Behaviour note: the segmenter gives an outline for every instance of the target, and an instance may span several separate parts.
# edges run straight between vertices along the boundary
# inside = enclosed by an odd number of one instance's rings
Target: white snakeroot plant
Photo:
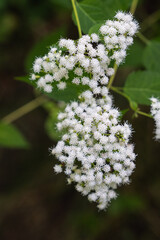
[[[88,196],[89,201],[97,202],[99,209],[105,209],[108,205],[109,202],[117,196],[115,191],[118,185],[129,183],[129,178],[135,166],[134,162],[135,158],[135,155],[133,151],[133,145],[128,142],[132,131],[130,126],[126,123],[123,125],[119,123],[119,119],[120,114],[118,110],[113,107],[111,98],[108,94],[107,88],[102,88],[102,98],[98,99],[95,99],[91,91],[82,92],[79,102],[73,102],[66,106],[64,113],[60,113],[58,117],[60,121],[57,125],[59,130],[66,130],[66,134],[62,135],[62,140],[58,142],[57,146],[52,150],[52,154],[58,158],[60,163],[55,165],[54,169],[56,173],[64,172],[67,177],[68,183],[74,183],[77,190],[83,194]]]
[[[156,98],[153,97],[149,100],[151,100],[151,114],[153,117],[154,118],[156,127],[155,132],[155,138],[156,140],[160,140],[160,100]]]
[[[77,190],[83,194],[88,196],[89,201],[96,202],[99,209],[105,209],[112,199],[116,198],[116,188],[121,185],[129,183],[129,178],[135,167],[135,155],[133,145],[129,143],[132,131],[128,123],[121,124],[119,119],[120,115],[119,111],[112,106],[112,99],[107,87],[110,79],[115,73],[114,65],[118,65],[123,62],[126,56],[126,50],[133,42],[133,37],[137,31],[138,25],[130,13],[118,12],[115,16],[113,21],[108,20],[99,28],[99,34],[84,35],[80,39],[76,41],[69,39],[60,39],[57,47],[51,47],[47,55],[36,59],[33,66],[33,72],[31,80],[36,82],[38,87],[49,93],[55,88],[62,90],[66,88],[68,82],[77,85],[85,85],[89,88],[80,94],[78,102],[74,101],[67,105],[64,112],[59,113],[58,117],[59,121],[57,127],[60,132],[62,130],[66,132],[56,146],[52,150],[52,154],[58,159],[59,163],[54,166],[54,172],[59,173],[64,172],[67,177],[68,183],[74,183]]]

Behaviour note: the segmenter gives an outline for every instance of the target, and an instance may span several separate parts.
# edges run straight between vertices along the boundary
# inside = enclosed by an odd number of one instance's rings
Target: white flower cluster
[[[123,61],[126,56],[126,51],[129,45],[133,44],[133,36],[136,32],[138,28],[138,24],[134,21],[132,15],[121,12],[118,12],[115,16],[115,20],[113,21],[109,20],[100,28],[99,35],[94,33],[90,35],[92,36],[86,35],[82,36],[78,41],[76,41],[69,39],[61,39],[58,44],[58,48],[56,47],[51,47],[49,53],[41,58],[40,57],[35,60],[33,67],[34,72],[31,77],[31,80],[36,81],[38,87],[42,89],[46,92],[52,92],[53,87],[57,88],[61,90],[65,89],[67,85],[67,81],[71,81],[77,85],[81,84],[84,85],[88,85],[91,90],[96,94],[100,94],[100,88],[107,85],[109,79],[114,73],[113,65],[114,61],[118,65]]]
[[[156,127],[155,134],[155,138],[156,140],[160,140],[160,100],[156,98],[153,97],[149,100],[151,100],[151,114],[153,117],[155,121]]]
[[[105,44],[105,48],[109,50],[110,54],[110,58],[116,61],[117,66],[118,65],[125,59],[126,55],[126,50],[129,46],[133,44],[133,37],[137,31],[138,30],[138,26],[137,21],[133,20],[133,16],[131,14],[127,14],[122,12],[118,12],[115,16],[115,21],[107,20],[105,25],[101,26],[100,31],[103,37]]]
[[[59,113],[58,117],[59,121],[57,128],[66,132],[51,153],[56,156],[60,163],[54,166],[55,173],[63,172],[67,175],[68,183],[74,182],[78,191],[87,196],[89,200],[97,203],[99,209],[105,209],[112,198],[116,198],[116,194],[115,190],[118,186],[129,182],[129,177],[135,167],[134,161],[135,157],[133,150],[133,145],[128,142],[131,135],[131,127],[126,123],[123,125],[119,123],[119,111],[113,107],[111,98],[108,92],[107,86],[109,79],[114,73],[114,62],[118,65],[125,59],[127,47],[133,43],[133,36],[136,32],[138,28],[138,24],[133,19],[132,15],[121,12],[117,12],[113,21],[108,20],[99,30],[99,34],[84,35],[77,41],[62,39],[58,42],[58,47],[51,47],[49,53],[41,58],[37,58],[34,63],[33,68],[34,72],[31,77],[31,80],[36,81],[37,85],[46,92],[52,92],[53,87],[62,90],[66,88],[69,81],[77,85],[87,85],[89,89],[81,94],[78,102],[73,102],[68,105],[63,113]]]
[[[129,177],[135,167],[134,161],[135,159],[135,155],[133,151],[133,145],[129,144],[129,138],[131,134],[131,127],[126,123],[123,125],[119,124],[119,111],[112,107],[112,102],[111,98],[108,94],[108,88],[102,87],[101,92],[103,97],[99,99],[95,99],[92,92],[88,90],[82,93],[80,97],[80,102],[73,102],[66,107],[64,112],[59,114],[58,119],[61,121],[57,124],[58,130],[66,130],[66,134],[62,135],[62,140],[58,142],[57,146],[52,150],[52,154],[59,158],[60,164],[54,166],[55,173],[59,173],[63,171],[67,175],[68,183],[74,182],[76,185],[76,189],[84,195],[88,195],[89,201],[98,202],[98,209],[105,209],[112,198],[116,198],[116,194],[115,190],[118,186],[129,182]]]

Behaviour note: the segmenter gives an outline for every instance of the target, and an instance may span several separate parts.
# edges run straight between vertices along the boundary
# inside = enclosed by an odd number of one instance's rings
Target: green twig
[[[79,34],[79,38],[83,37],[82,36],[82,33],[79,19],[76,7],[75,2],[75,0],[71,0],[73,8],[73,9],[75,16],[77,24]]]
[[[109,88],[107,89],[110,89],[115,78],[116,73],[118,68],[118,66],[115,62],[114,67],[114,73],[111,77],[110,79],[107,87]]]
[[[138,0],[133,0],[131,6],[130,11],[133,15],[134,14],[138,4]],[[138,32],[137,35],[140,39],[142,41],[146,44],[148,45],[150,42],[141,32]]]
[[[112,90],[117,93],[124,97],[125,98],[129,101],[130,101],[130,99],[126,94],[119,90],[118,91],[119,88],[111,86],[111,90]]]
[[[112,86],[111,89],[112,90],[115,92],[119,94],[128,100],[130,104],[130,107],[132,107],[131,103],[132,103],[130,99],[126,94],[119,90],[119,88],[115,87]],[[149,114],[141,111],[137,108],[136,110],[132,108],[133,111],[138,114],[151,118],[154,118]]]
[[[146,45],[150,44],[150,41],[140,32],[138,32],[137,35],[141,41],[145,43]]]
[[[30,102],[24,105],[13,112],[9,114],[2,119],[1,120],[6,123],[8,124],[18,119],[31,111],[35,109],[39,106],[43,104],[43,103],[47,101],[47,98],[43,97],[45,96],[42,96],[38,97]]]
[[[151,118],[153,118],[151,115],[146,113],[139,110],[137,110],[136,113],[137,113],[144,116]]]
[[[133,0],[131,5],[130,12],[134,15],[136,9],[138,4],[138,0]]]

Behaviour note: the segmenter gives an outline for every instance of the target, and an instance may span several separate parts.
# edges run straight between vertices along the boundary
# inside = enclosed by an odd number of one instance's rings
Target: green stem
[[[116,73],[118,68],[118,66],[115,62],[114,67],[114,73],[111,77],[110,79],[107,87],[109,88],[107,89],[110,89],[115,78]]]
[[[82,37],[82,33],[79,19],[76,7],[75,2],[75,0],[71,0],[73,8],[73,9],[75,16],[77,24],[79,36],[80,39]]]
[[[150,42],[141,32],[138,32],[137,35],[140,39],[142,41],[146,44],[148,45]],[[130,10],[131,13],[134,14],[137,6],[138,4],[138,0],[133,0],[132,3]]]
[[[119,88],[115,87],[112,86],[111,89],[112,90],[117,93],[119,94],[128,100],[130,104],[130,98],[125,94],[121,91],[117,89]],[[131,110],[135,111],[135,113],[145,116],[151,118],[153,118],[151,115],[141,111],[137,109],[136,111],[133,109]]]
[[[138,32],[137,35],[141,41],[143,41],[146,45],[150,44],[150,41],[140,32]]]
[[[131,5],[130,12],[134,15],[136,9],[138,4],[138,0],[133,0]]]
[[[136,113],[137,113],[144,116],[151,118],[153,118],[151,115],[146,113],[139,110],[137,110]]]
[[[47,101],[47,98],[43,97],[45,96],[41,96],[37,98],[28,103],[23,106],[19,108],[13,112],[9,114],[2,119],[1,120],[8,124],[18,119],[31,111],[35,109],[39,106],[43,104],[43,103]]]
[[[119,91],[117,87],[115,87],[111,86],[111,90],[112,90],[117,93],[124,97],[129,101],[130,101],[129,97],[121,91]]]

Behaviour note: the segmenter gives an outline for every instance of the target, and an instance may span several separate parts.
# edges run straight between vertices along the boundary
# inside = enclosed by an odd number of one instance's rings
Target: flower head
[[[62,90],[67,87],[67,82],[72,80],[72,83],[77,85],[81,84],[86,85],[96,94],[100,93],[100,88],[107,85],[110,77],[114,74],[113,63],[114,62],[118,65],[123,62],[126,56],[126,50],[133,42],[133,36],[136,32],[138,28],[138,25],[131,14],[120,12],[118,12],[115,16],[113,21],[107,20],[105,24],[100,27],[99,34],[83,35],[80,39],[76,41],[69,39],[60,39],[57,47],[51,47],[51,48],[47,55],[36,59],[33,65],[33,70],[34,74],[32,74],[31,79],[37,82],[37,86],[47,92],[51,92],[54,87]],[[87,81],[84,80],[84,75],[89,80]]]
[[[60,112],[60,125],[58,126],[59,130],[66,130],[67,134],[63,134],[61,141],[59,141],[56,147],[52,149],[52,154],[58,158],[60,164],[54,167],[55,172],[58,173],[63,170],[67,177],[69,183],[74,183],[77,190],[83,194],[88,196],[89,201],[97,202],[99,209],[105,209],[112,198],[116,198],[116,194],[115,190],[119,185],[128,183],[130,175],[135,167],[134,161],[135,159],[135,155],[133,151],[133,145],[128,142],[132,132],[130,127],[126,122],[124,125],[120,124],[118,119],[119,115],[119,111],[112,107],[112,99],[108,94],[104,96],[99,100],[94,98],[92,92],[86,91],[80,97],[80,102],[73,102],[67,106],[63,114]]]

